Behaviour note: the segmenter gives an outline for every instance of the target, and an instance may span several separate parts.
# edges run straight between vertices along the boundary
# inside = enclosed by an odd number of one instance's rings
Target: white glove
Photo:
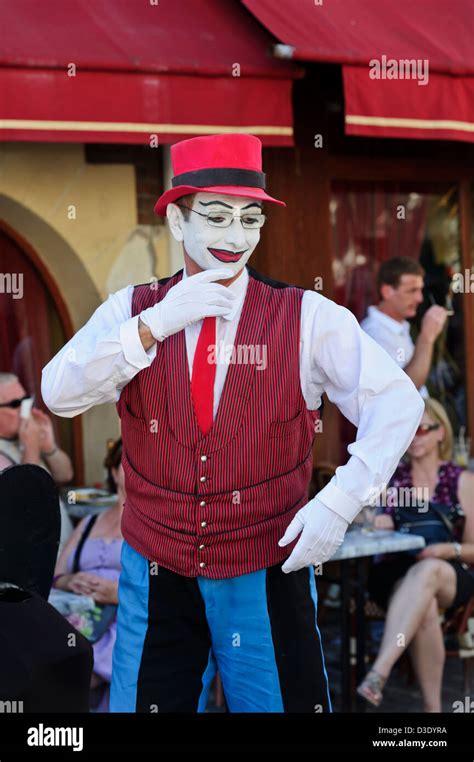
[[[289,557],[282,567],[282,571],[286,573],[297,570],[305,566],[322,564],[331,558],[343,541],[349,523],[319,500],[316,496],[298,511],[288,526],[284,535],[279,541],[279,546],[284,546],[292,542],[301,532],[301,536]]]
[[[155,339],[162,341],[167,337],[180,331],[190,324],[198,321],[208,316],[223,316],[231,310],[235,300],[235,295],[225,286],[210,281],[229,279],[229,270],[213,268],[185,278],[170,289],[162,301],[140,312],[140,318],[144,324],[148,326]]]

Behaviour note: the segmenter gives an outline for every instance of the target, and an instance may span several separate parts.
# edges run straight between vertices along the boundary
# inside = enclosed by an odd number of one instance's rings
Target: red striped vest
[[[296,512],[305,504],[312,467],[312,448],[319,411],[308,411],[300,386],[299,365],[301,300],[305,290],[267,279],[248,266],[250,276],[234,344],[234,361],[229,363],[217,414],[210,432],[204,437],[198,427],[192,403],[184,329],[157,344],[157,354],[150,367],[140,371],[124,388],[116,405],[121,419],[126,496],[121,528],[126,541],[144,557],[182,575],[192,577],[199,575],[214,579],[237,576],[276,564],[288,556],[297,541],[283,548],[277,544]],[[132,316],[162,300],[170,288],[182,279],[182,270],[170,278],[133,288]],[[255,362],[257,348],[266,347],[266,364]]]

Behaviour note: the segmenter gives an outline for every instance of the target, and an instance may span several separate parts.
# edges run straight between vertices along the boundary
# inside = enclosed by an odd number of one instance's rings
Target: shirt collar
[[[231,311],[227,315],[221,316],[228,321],[233,320],[240,309],[245,298],[249,277],[247,267],[245,266],[237,278],[227,287],[236,297],[234,305]],[[187,277],[186,268],[184,265],[183,270],[183,280]]]
[[[375,306],[368,306],[368,315],[372,318],[387,326],[392,332],[399,334],[408,334],[410,330],[410,325],[407,320],[399,321],[396,320],[387,315]]]

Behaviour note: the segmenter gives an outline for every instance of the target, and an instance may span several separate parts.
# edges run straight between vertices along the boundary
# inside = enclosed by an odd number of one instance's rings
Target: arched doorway
[[[55,286],[34,250],[13,230],[3,223],[0,227],[0,371],[15,373],[29,394],[34,395],[35,405],[50,414],[41,397],[41,371],[53,355],[65,344],[72,332],[71,322],[63,302]],[[80,420],[52,417],[58,443],[71,457],[74,468],[74,483],[80,484],[83,480],[82,438]]]

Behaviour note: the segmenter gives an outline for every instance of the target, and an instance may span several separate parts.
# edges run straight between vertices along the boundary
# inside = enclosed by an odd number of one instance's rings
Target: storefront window
[[[425,271],[424,303],[419,307],[416,319],[412,320],[412,338],[416,341],[422,317],[431,304],[439,304],[448,308],[452,313],[447,322],[447,327],[435,344],[432,367],[427,383],[429,393],[445,405],[457,436],[466,424],[465,354],[463,322],[463,294],[452,291],[453,276],[462,270],[460,245],[459,204],[457,187],[410,186],[394,183],[366,182],[347,182],[333,183],[330,206],[333,252],[334,298],[353,312],[360,322],[365,316],[369,305],[377,304],[376,275],[381,263],[395,256],[408,256],[418,260]]]

